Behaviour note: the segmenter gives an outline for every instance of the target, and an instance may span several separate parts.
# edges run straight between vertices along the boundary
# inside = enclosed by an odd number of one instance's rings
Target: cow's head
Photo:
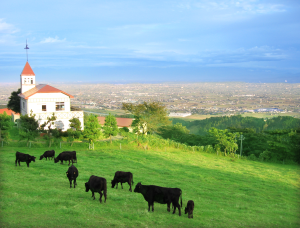
[[[86,190],[86,192],[88,192],[90,188],[89,189],[89,185],[87,181],[85,184]]]
[[[76,180],[75,179],[76,172],[73,170],[68,170],[66,173],[68,178],[72,180]]]
[[[141,191],[142,185],[140,181],[136,186],[134,190],[134,192],[138,192],[139,193]]]
[[[37,157],[31,156],[30,160],[34,162],[35,162],[35,158]]]
[[[58,158],[54,158],[54,163],[56,163],[60,160]]]
[[[189,213],[188,212],[188,208],[186,206],[185,208],[185,214]]]
[[[116,181],[114,180],[111,181],[112,187],[113,189],[116,183]]]
[[[42,160],[44,157],[44,155],[41,155],[39,160]]]

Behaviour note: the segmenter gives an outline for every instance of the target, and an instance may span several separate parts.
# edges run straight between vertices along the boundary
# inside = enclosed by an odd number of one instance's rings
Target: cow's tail
[[[181,203],[181,209],[182,207],[182,191],[180,191],[181,195],[180,193]]]

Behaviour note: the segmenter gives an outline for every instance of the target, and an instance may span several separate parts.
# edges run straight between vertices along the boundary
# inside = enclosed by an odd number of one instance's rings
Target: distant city
[[[300,112],[300,84],[276,83],[240,83],[226,82],[224,83],[187,83],[183,84],[173,83],[151,84],[51,84],[51,86],[61,89],[74,96],[71,101],[71,105],[81,109],[96,110],[120,110],[123,102],[128,103],[139,103],[145,101],[158,101],[165,104],[171,116],[183,117],[196,114],[203,115],[214,115],[219,114],[230,115],[253,112],[268,112],[273,113]],[[18,83],[12,84],[6,84],[0,83],[0,104],[5,105],[12,91],[16,91],[19,87]]]

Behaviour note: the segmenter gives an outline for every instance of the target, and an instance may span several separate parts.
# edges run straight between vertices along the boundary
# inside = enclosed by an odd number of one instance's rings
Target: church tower
[[[35,75],[31,67],[27,61],[22,72],[20,76],[20,81],[21,93],[23,93],[35,87],[36,85],[35,79]]]

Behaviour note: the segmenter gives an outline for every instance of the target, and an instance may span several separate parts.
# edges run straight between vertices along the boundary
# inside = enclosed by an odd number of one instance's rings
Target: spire
[[[27,38],[26,41],[26,47],[23,49],[26,49],[27,61],[28,63],[28,52],[27,51],[29,48],[27,44]]]
[[[26,63],[21,74],[21,76],[35,76],[35,75],[31,67],[27,61]]]

